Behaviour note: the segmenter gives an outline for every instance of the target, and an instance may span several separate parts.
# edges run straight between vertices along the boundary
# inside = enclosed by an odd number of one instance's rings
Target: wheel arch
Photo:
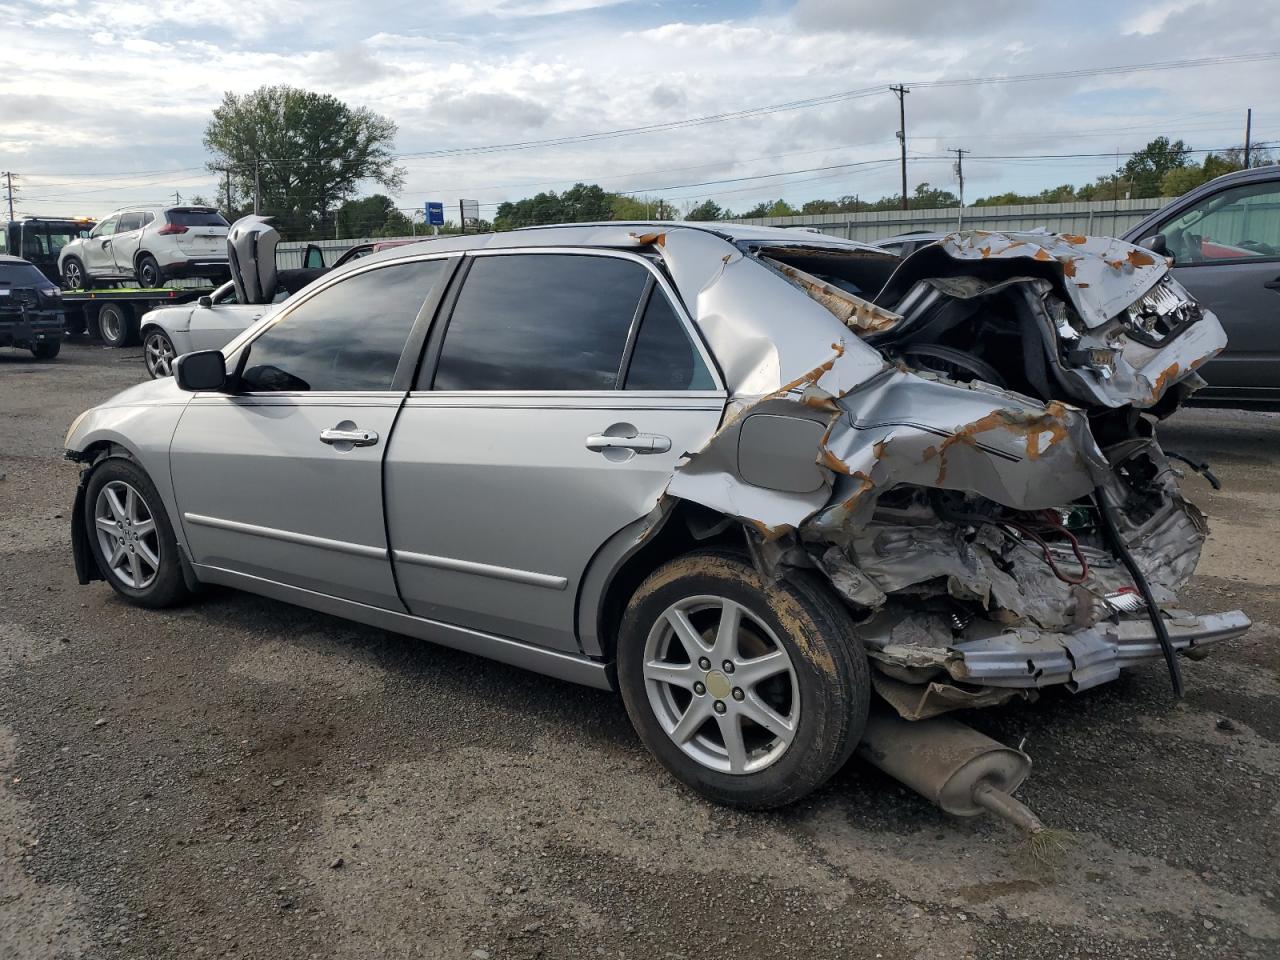
[[[579,639],[585,654],[608,661],[615,659],[618,628],[630,597],[653,570],[672,559],[709,546],[722,545],[745,550],[745,537],[740,521],[687,500],[664,497],[651,513],[620,530],[596,552],[583,576],[577,615]]]

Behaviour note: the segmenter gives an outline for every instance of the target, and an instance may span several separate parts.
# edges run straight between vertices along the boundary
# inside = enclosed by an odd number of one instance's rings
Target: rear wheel
[[[799,573],[795,579],[766,582],[746,559],[730,552],[708,551],[685,556],[661,566],[638,588],[625,613],[618,640],[618,678],[627,711],[642,740],[675,777],[714,801],[747,808],[771,808],[798,800],[825,782],[847,759],[863,733],[870,696],[868,666],[847,610],[816,580]]]
[[[36,359],[43,360],[53,359],[59,354],[61,346],[61,341],[56,339],[39,342],[31,348],[31,352]]]
[[[106,303],[100,309],[97,322],[100,335],[104,343],[114,348],[123,348],[133,341],[132,316],[126,305],[115,303]]]
[[[69,290],[84,289],[91,289],[92,282],[82,262],[77,257],[68,257],[63,264],[62,274],[64,287]]]
[[[133,603],[148,607],[170,606],[186,598],[188,593],[182,574],[176,539],[159,494],[144,471],[132,461],[112,457],[94,470],[87,488],[84,514],[91,551],[105,579],[121,595]]]
[[[173,372],[172,365],[176,355],[175,349],[170,339],[162,330],[153,327],[147,330],[143,338],[144,359],[148,373],[152,379],[171,376]]]
[[[161,287],[165,281],[164,274],[159,264],[152,255],[144,253],[138,258],[136,274],[139,285],[144,288],[154,288]]]

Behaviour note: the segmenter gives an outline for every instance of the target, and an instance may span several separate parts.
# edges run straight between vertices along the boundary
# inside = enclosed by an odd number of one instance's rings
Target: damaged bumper
[[[979,687],[1038,688],[1061,684],[1078,693],[1117,678],[1122,668],[1162,658],[1162,650],[1151,624],[1146,619],[1099,623],[1089,628],[1069,633],[1021,629],[967,639],[962,636],[947,646],[925,647],[895,642],[895,628],[900,628],[912,615],[880,616],[866,625],[859,633],[871,656],[888,676],[907,682],[930,682],[940,679]],[[1166,620],[1173,648],[1181,652],[1237,637],[1248,631],[1252,621],[1240,610],[1199,616],[1176,612]]]

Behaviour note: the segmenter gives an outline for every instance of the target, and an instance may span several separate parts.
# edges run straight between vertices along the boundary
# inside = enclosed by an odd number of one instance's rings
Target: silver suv
[[[201,206],[137,206],[117,211],[99,223],[88,236],[66,244],[59,253],[58,268],[67,289],[89,289],[97,281],[133,280],[145,288],[161,287],[167,280],[193,277],[224,278],[229,274],[226,248],[227,222],[215,208]]]

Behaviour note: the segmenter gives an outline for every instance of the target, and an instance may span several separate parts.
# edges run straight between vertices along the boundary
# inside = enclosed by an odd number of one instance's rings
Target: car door
[[[1158,231],[1175,260],[1172,274],[1195,297],[1218,316],[1229,338],[1226,350],[1200,370],[1212,389],[1224,392],[1280,395],[1280,180],[1225,187],[1173,215]]]
[[[464,279],[455,282],[449,319],[436,321],[422,370],[394,431],[387,457],[385,484],[388,528],[400,593],[412,614],[561,650],[578,652],[574,615],[580,581],[594,553],[617,531],[652,512],[684,452],[700,449],[719,426],[726,400],[717,373],[667,282],[652,263],[635,254],[561,250],[477,252],[468,258]]]
[[[91,275],[110,276],[115,274],[115,264],[113,250],[113,241],[120,220],[116,215],[98,224],[84,243],[85,267]]]
[[[234,284],[228,282],[213,293],[210,306],[195,305],[192,310],[188,331],[191,350],[221,349],[265,314],[272,306],[264,304],[241,304],[237,302]],[[282,290],[276,300],[283,299],[286,295]]]
[[[139,248],[142,232],[144,214],[138,210],[120,214],[111,247],[116,274],[123,276],[134,276],[134,258]]]
[[[228,360],[240,371],[234,393],[199,393],[191,399],[178,425],[171,446],[171,472],[183,527],[195,564],[402,612],[387,554],[382,491],[382,464],[388,438],[412,377],[426,329],[412,339],[425,303],[452,263],[440,258],[372,266],[320,287],[239,346]]]

